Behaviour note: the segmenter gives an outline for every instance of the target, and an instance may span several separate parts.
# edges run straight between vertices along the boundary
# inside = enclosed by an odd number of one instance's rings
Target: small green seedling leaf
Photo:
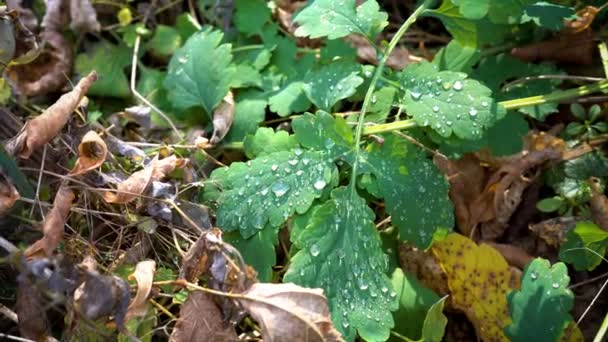
[[[458,72],[446,71],[438,71],[437,66],[426,62],[409,65],[401,74],[401,84],[406,89],[406,93],[402,100],[407,113],[411,116],[419,126],[426,126],[430,127],[443,137],[448,137],[453,134],[460,138],[468,140],[476,140],[482,137],[484,130],[492,126],[505,115],[506,111],[493,100],[491,90],[476,80],[468,79],[466,74]]]
[[[453,207],[448,195],[449,186],[444,176],[424,154],[414,146],[397,137],[391,135],[385,137],[385,141],[381,146],[373,145],[365,164],[369,171],[376,176],[379,195],[384,198],[387,211],[391,214],[392,222],[399,228],[401,240],[412,242],[417,247],[425,249],[431,245],[434,233],[441,228],[448,229],[454,225]]]
[[[265,0],[237,0],[235,6],[236,11],[234,19],[236,27],[239,31],[248,35],[259,34],[262,28],[271,18],[271,12]]]
[[[98,80],[92,84],[87,93],[88,95],[105,96],[109,97],[126,98],[130,96],[129,84],[126,76],[124,72],[124,68],[131,64],[132,55],[132,51],[124,45],[114,45],[104,41],[93,46],[91,52],[78,55],[75,62],[75,69],[79,74],[84,75],[88,74],[91,70],[96,70],[99,76]]]
[[[578,180],[586,180],[591,177],[596,177],[600,178],[608,176],[608,158],[605,157],[601,151],[594,151],[594,152],[585,154],[577,158],[569,160],[564,163],[564,171],[566,176]]]
[[[538,258],[530,262],[526,267],[522,276],[521,288],[509,294],[508,299],[511,315],[513,322],[505,328],[505,333],[513,342],[526,341],[555,342],[561,336],[564,330],[572,320],[569,311],[573,308],[574,295],[567,287],[570,280],[568,276],[566,264],[557,263],[552,266],[546,259]]]
[[[327,37],[329,39],[341,38],[354,33],[373,38],[388,24],[387,19],[387,14],[381,11],[376,0],[367,0],[357,7],[356,0],[344,0],[340,1],[330,0],[317,0],[312,2],[294,17],[294,21],[301,26],[295,32],[295,36],[309,36],[312,38]]]
[[[297,141],[304,147],[320,151],[325,151],[333,158],[338,159],[349,160],[349,153],[354,146],[354,139],[351,129],[343,119],[339,117],[335,118],[326,112],[318,111],[315,115],[307,113],[293,120],[292,125]]]
[[[315,104],[318,108],[327,111],[331,111],[332,106],[341,100],[352,96],[356,91],[357,87],[363,83],[363,78],[359,76],[360,70],[360,66],[352,62],[342,61],[336,61],[325,65],[308,73],[305,78],[303,88],[310,101]]]
[[[536,206],[538,210],[542,211],[543,212],[548,213],[556,211],[565,204],[565,202],[563,198],[558,196],[553,196],[555,197],[546,198],[538,202]]]
[[[301,249],[291,260],[291,265],[284,278],[284,282],[293,282],[300,285],[313,288],[323,288],[329,303],[333,321],[336,328],[340,330],[348,341],[353,341],[357,331],[364,340],[381,341],[386,340],[393,325],[391,311],[397,308],[396,292],[392,288],[389,278],[384,274],[387,270],[387,256],[382,252],[380,237],[373,223],[374,213],[353,188],[341,187],[332,191],[331,199],[320,206],[311,217],[306,228],[298,234],[297,238],[292,236],[294,244]]]
[[[223,236],[225,241],[233,245],[241,254],[245,262],[256,270],[258,274],[258,280],[261,282],[270,282],[272,279],[272,267],[276,262],[276,256],[275,247],[277,234],[277,230],[272,228],[268,227],[247,239],[243,238],[238,232],[228,232]]]
[[[480,60],[480,51],[474,47],[461,45],[458,41],[452,40],[449,44],[441,49],[435,56],[433,60],[433,64],[437,65],[438,69],[442,71],[444,70],[468,73],[470,73],[473,66]]]
[[[147,49],[151,50],[151,52],[155,55],[163,57],[172,55],[182,44],[182,38],[178,31],[174,28],[169,26],[163,25],[158,25],[155,30],[154,34],[152,38],[146,45]]]
[[[437,342],[441,341],[444,333],[447,322],[447,318],[443,315],[443,306],[444,300],[439,298],[433,291],[423,286],[416,277],[408,273],[404,273],[400,268],[396,268],[392,275],[392,285],[396,292],[399,303],[399,309],[393,313],[394,320],[399,323],[394,330],[396,332],[412,341],[420,341]],[[402,340],[392,336],[389,340],[394,342]]]
[[[269,97],[268,101],[269,101],[270,110],[276,113],[281,117],[285,117],[295,112],[301,112],[307,110],[311,104],[304,91],[305,84],[300,81],[294,81],[285,86],[273,95]]]
[[[524,6],[524,14],[521,21],[523,23],[533,21],[537,26],[542,27],[556,31],[558,31],[562,29],[564,25],[564,20],[576,18],[576,14],[573,8],[550,3],[542,1]]]
[[[295,149],[298,145],[298,143],[295,136],[289,134],[285,131],[279,131],[275,132],[272,128],[265,127],[261,127],[256,130],[255,135],[248,135],[244,141],[244,151],[248,158],[252,159],[258,156],[272,153],[280,151],[287,151]]]
[[[185,109],[195,106],[201,106],[209,115],[228,92],[235,70],[231,64],[232,58],[230,44],[221,44],[223,37],[222,33],[207,27],[191,36],[186,42],[182,48],[178,49],[171,59],[164,85],[168,92],[169,98],[175,107],[179,109]]]
[[[235,100],[236,101],[234,117],[231,128],[224,140],[228,142],[241,141],[249,134],[254,134],[258,128],[260,123],[264,120],[266,112],[267,102],[263,92],[256,90],[250,89],[237,94]]]
[[[465,17],[469,19],[480,19],[487,16],[489,20],[495,23],[506,24],[518,23],[524,11],[525,5],[535,2],[535,0],[452,0],[455,4],[459,6],[460,13]]]
[[[559,256],[560,260],[573,265],[577,271],[590,271],[594,269],[600,264],[608,246],[608,233],[592,222],[578,222],[576,227],[568,232],[566,237],[567,241],[560,247]]]

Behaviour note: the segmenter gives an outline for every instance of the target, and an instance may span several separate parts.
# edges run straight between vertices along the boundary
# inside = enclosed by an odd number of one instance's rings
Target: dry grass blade
[[[43,237],[35,242],[25,251],[25,255],[29,258],[50,257],[63,238],[64,232],[64,226],[75,196],[74,192],[70,189],[61,185],[54,199],[53,207],[44,220],[43,229]]]
[[[74,167],[70,172],[71,175],[78,175],[83,174],[97,168],[102,165],[106,158],[108,151],[106,144],[95,131],[89,131],[84,136],[78,147],[79,155]]]
[[[216,341],[220,342],[229,341],[239,341],[234,329],[224,321],[223,316],[219,308],[213,301],[210,295],[201,291],[194,291],[189,294],[187,301],[180,307],[180,317],[171,335],[170,340],[172,342],[207,341]]]
[[[327,300],[321,289],[308,289],[290,283],[282,284],[256,283],[240,295],[244,297],[235,298],[262,327],[263,340],[276,342],[283,341],[307,341],[311,342],[318,341],[343,341],[342,337],[332,324]]]
[[[214,129],[212,137],[209,142],[214,145],[220,142],[226,135],[230,129],[234,118],[235,106],[233,94],[230,90],[220,104],[214,111],[213,116],[213,125]]]
[[[129,305],[127,313],[127,320],[132,317],[138,317],[146,315],[148,308],[148,298],[151,292],[156,264],[154,260],[146,260],[138,263],[133,274],[130,277],[136,278],[137,284],[137,291],[135,296]]]
[[[10,181],[0,172],[0,218],[4,215],[13,207],[16,202],[20,197],[20,194]]]
[[[97,78],[97,72],[93,71],[88,75],[79,81],[73,90],[61,96],[56,103],[51,106],[39,116],[27,122],[22,130],[12,139],[6,144],[6,149],[11,155],[15,155],[27,159],[37,149],[41,147],[56,136],[61,130],[67,122],[71,114],[77,107],[91,85]]]
[[[126,180],[117,185],[117,193],[108,192],[104,194],[105,201],[109,203],[127,203],[144,193],[149,186],[154,181],[158,181],[162,179],[177,168],[183,167],[188,164],[188,159],[179,158],[175,156],[171,156],[164,159],[158,160],[154,160],[147,165],[144,169],[134,173]]]

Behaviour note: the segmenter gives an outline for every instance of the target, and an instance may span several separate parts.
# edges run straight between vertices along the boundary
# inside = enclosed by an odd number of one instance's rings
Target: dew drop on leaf
[[[271,166],[271,170],[274,171],[276,171],[278,169],[278,165],[274,164]]]
[[[272,192],[278,197],[280,197],[284,195],[288,192],[289,188],[290,187],[286,184],[279,182],[274,184],[273,185],[271,188]]]
[[[417,100],[419,100],[421,98],[422,94],[421,92],[415,91],[410,91],[410,92],[412,99]]]
[[[488,107],[488,105],[489,105],[487,101],[482,101],[481,103],[482,107]]]
[[[321,179],[318,180],[313,184],[314,188],[318,190],[322,190],[326,185],[326,184],[325,180]]]
[[[469,111],[469,115],[473,117],[477,115],[478,111],[474,108],[471,108]]]
[[[558,283],[554,283],[553,282],[552,287],[555,289],[559,288],[559,284]]]
[[[536,272],[532,272],[531,275],[530,274],[532,280],[536,280],[538,278],[538,274]]]
[[[439,107],[435,105],[435,106],[432,107],[433,112],[438,112],[439,111]]]
[[[315,257],[319,255],[320,253],[320,248],[316,243],[311,245],[309,250],[312,256]]]
[[[461,81],[457,80],[459,81],[454,82],[453,89],[457,91],[459,91],[463,89],[463,85]]]

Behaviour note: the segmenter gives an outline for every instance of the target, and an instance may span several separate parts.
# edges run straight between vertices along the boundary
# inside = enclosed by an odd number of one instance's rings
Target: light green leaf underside
[[[355,94],[357,87],[363,83],[363,78],[359,76],[361,67],[353,62],[343,61],[336,61],[309,72],[306,76],[304,82],[303,89],[310,101],[320,109],[327,111],[331,111],[332,106],[336,104],[339,100],[345,99]]]
[[[482,137],[484,130],[492,126],[507,112],[493,100],[491,90],[476,80],[468,79],[466,74],[458,72],[446,71],[439,71],[434,64],[424,62],[410,65],[401,73],[401,84],[406,89],[406,93],[402,101],[408,115],[412,117],[418,125],[430,127],[443,137],[450,137],[453,133],[456,137],[468,140],[476,140]]]
[[[267,127],[259,127],[254,135],[248,135],[244,141],[244,151],[248,158],[252,159],[258,156],[272,153],[280,151],[287,151],[295,149],[298,145],[295,136],[289,134],[285,131],[274,131],[274,129]]]
[[[227,44],[220,44],[223,38],[223,34],[210,28],[206,28],[190,37],[182,48],[178,49],[171,59],[164,85],[169,94],[169,98],[176,108],[183,109],[195,106],[202,106],[207,113],[210,114],[228,92],[235,70],[232,64],[231,46]]]
[[[380,32],[388,24],[387,19],[387,13],[381,12],[376,0],[368,0],[356,7],[356,0],[315,0],[306,7],[294,17],[294,21],[301,26],[295,31],[296,36],[309,36],[312,38],[327,37],[329,39],[341,38],[353,33],[357,33],[372,38]]]
[[[216,184],[222,190],[218,198],[217,221],[218,226],[224,230],[230,231],[238,229],[244,238],[248,238],[268,225],[272,227],[278,227],[288,219],[294,212],[303,213],[308,210],[313,200],[321,196],[331,182],[336,169],[332,161],[325,152],[309,151],[297,149],[290,151],[281,151],[262,156],[246,163],[239,162],[233,163],[228,167],[218,169],[212,173],[210,181]]]
[[[397,308],[396,294],[386,274],[388,261],[381,248],[381,242],[373,221],[375,216],[366,203],[352,188],[340,187],[332,191],[331,200],[316,208],[305,230],[301,232],[293,242],[300,250],[291,260],[291,265],[284,278],[284,282],[294,282],[300,285],[313,288],[322,288],[329,301],[333,323],[344,335],[347,340],[353,341],[357,331],[364,340],[379,341],[386,340],[393,325],[391,311]]]
[[[545,259],[537,258],[530,262],[526,267],[522,276],[521,288],[509,294],[508,300],[513,323],[505,328],[505,332],[512,342],[527,341],[556,342],[572,318],[568,312],[573,308],[574,294],[567,288],[569,283],[568,271],[566,265],[562,263],[551,264]]]
[[[379,195],[384,198],[387,211],[391,214],[392,222],[399,228],[401,240],[412,242],[417,247],[426,249],[431,245],[434,233],[439,229],[450,230],[454,224],[453,207],[448,195],[449,187],[443,175],[428,158],[414,146],[394,136],[385,136],[385,140],[381,147],[372,146],[365,167],[376,176]]]

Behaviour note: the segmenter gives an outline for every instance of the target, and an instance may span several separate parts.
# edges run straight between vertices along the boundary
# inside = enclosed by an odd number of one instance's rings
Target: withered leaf
[[[4,176],[0,170],[0,218],[9,212],[9,211],[20,197],[20,194],[7,177]]]
[[[608,231],[608,199],[599,186],[600,180],[597,178],[593,177],[588,180],[592,193],[592,197],[590,201],[590,208],[592,217],[594,222],[604,230]]]
[[[222,101],[214,111],[213,116],[213,126],[214,128],[212,137],[209,142],[214,145],[218,143],[223,139],[230,129],[234,118],[235,106],[234,100],[232,92],[233,91],[229,91]]]
[[[262,327],[262,333],[264,341],[320,341],[343,341],[343,339],[332,323],[326,297],[321,289],[307,289],[291,283],[283,284],[257,283],[241,294],[244,297],[236,299]]]
[[[54,251],[63,239],[64,231],[64,226],[72,204],[75,198],[75,195],[73,191],[65,186],[61,186],[58,191],[54,200],[53,207],[46,217],[43,224],[43,237],[35,242],[25,250],[25,255],[29,258],[36,258],[44,256],[48,257],[52,255]]]
[[[181,168],[188,164],[188,159],[179,158],[175,156],[171,156],[160,160],[156,159],[152,161],[142,170],[135,172],[126,180],[118,184],[117,189],[117,193],[107,192],[104,195],[105,201],[109,203],[127,203],[145,192],[153,181],[158,181],[166,177],[166,176],[177,168]]]
[[[22,337],[37,341],[45,341],[49,330],[49,324],[47,318],[45,307],[45,301],[42,294],[30,280],[26,278],[19,278],[19,286],[17,292],[17,298],[16,311],[19,320],[18,323],[20,333]]]
[[[201,291],[194,291],[189,293],[188,298],[180,309],[179,319],[171,335],[170,341],[175,342],[206,341],[216,341],[220,342],[229,341],[239,341],[234,328],[225,322],[221,311],[209,295]]]
[[[596,17],[597,13],[599,13],[599,8],[592,6],[587,6],[577,11],[575,20],[565,22],[564,28],[563,32],[577,33],[587,29],[592,23]]]
[[[99,32],[101,27],[101,26],[97,19],[97,14],[90,1],[91,0],[70,0],[70,17],[71,15],[70,27],[73,31],[82,33],[87,32]]]
[[[144,260],[137,264],[134,272],[131,276],[137,280],[137,291],[135,296],[129,305],[127,315],[127,320],[133,317],[138,317],[145,316],[148,310],[148,298],[151,292],[155,269],[156,267],[155,261],[151,260]]]
[[[89,131],[83,137],[78,147],[79,157],[76,162],[74,168],[70,171],[69,175],[78,175],[83,174],[97,168],[102,165],[106,158],[108,151],[106,144],[95,131]]]
[[[552,39],[514,48],[510,51],[512,56],[525,62],[548,61],[552,61],[560,63],[572,63],[581,65],[588,65],[592,63],[596,44],[594,33],[589,29],[570,34],[562,34]]]
[[[27,159],[35,150],[41,147],[56,136],[61,130],[67,122],[70,116],[86,93],[88,89],[97,78],[97,72],[93,71],[88,75],[80,80],[73,90],[63,95],[52,105],[43,112],[40,116],[28,121],[20,132],[6,144],[6,149],[8,153]]]
[[[577,223],[584,220],[582,217],[557,217],[540,222],[529,226],[529,229],[545,242],[548,245],[554,247],[558,247],[566,241],[566,236],[569,230],[573,229]]]

